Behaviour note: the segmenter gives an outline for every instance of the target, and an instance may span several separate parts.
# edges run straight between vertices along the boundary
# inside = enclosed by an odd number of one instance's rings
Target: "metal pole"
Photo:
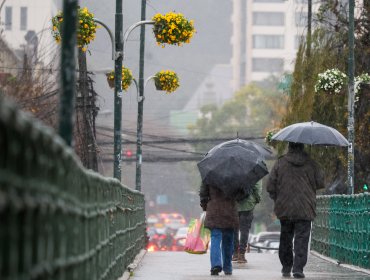
[[[59,127],[59,134],[65,141],[67,145],[71,146],[73,135],[73,123],[74,99],[76,88],[76,70],[75,72],[76,64],[75,56],[76,46],[76,37],[78,0],[64,0],[63,5],[63,13],[64,17],[62,33],[62,43],[61,66],[61,88],[62,90],[60,100]]]
[[[312,32],[312,0],[308,0],[308,10],[307,19],[308,23],[307,30],[307,46],[306,53],[307,57],[310,57],[311,53],[311,44],[312,38],[311,40]]]
[[[141,176],[142,154],[142,139],[143,121],[144,89],[144,64],[145,42],[145,24],[141,25],[140,40],[140,51],[139,74],[139,93],[138,108],[137,131],[137,141],[136,164],[136,190],[141,191]],[[146,0],[142,0],[141,5],[141,21],[145,21],[146,17]]]
[[[123,28],[122,0],[116,0],[115,28],[115,78],[114,101],[114,172],[113,176],[121,181],[121,171],[122,141],[121,137],[122,115],[122,89],[121,85],[122,75],[123,48],[123,38],[122,34]]]
[[[110,29],[105,23],[98,19],[94,18],[94,20],[95,22],[100,24],[104,28],[105,28],[109,35],[111,41],[112,49],[112,60],[115,60],[115,40],[113,35]]]
[[[354,151],[355,147],[354,143],[355,139],[354,130],[354,66],[354,19],[354,14],[355,0],[349,0],[349,46],[348,69],[348,139],[349,143],[348,150],[348,194],[354,194]]]

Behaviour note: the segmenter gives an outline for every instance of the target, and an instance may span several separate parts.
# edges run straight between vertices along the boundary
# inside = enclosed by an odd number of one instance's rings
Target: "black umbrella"
[[[348,146],[349,143],[345,137],[339,132],[335,129],[331,127],[315,122],[311,121],[312,122],[306,122],[293,124],[284,128],[274,135],[271,139],[275,140],[299,143],[314,145],[339,146]]]
[[[227,197],[234,197],[241,194],[247,195],[251,192],[251,188],[262,178],[269,173],[263,160],[262,156],[251,148],[247,148],[244,142],[240,140],[232,140],[216,146],[207,153],[204,159],[200,161],[197,165],[200,172],[203,184],[206,184],[212,187],[215,187],[223,191]]]
[[[233,145],[236,144],[246,149],[256,153],[261,157],[264,159],[267,157],[271,156],[272,152],[270,149],[255,142],[242,139],[235,139],[233,140],[227,141],[220,144],[212,148],[206,155],[210,155],[211,154],[218,149],[223,146]]]

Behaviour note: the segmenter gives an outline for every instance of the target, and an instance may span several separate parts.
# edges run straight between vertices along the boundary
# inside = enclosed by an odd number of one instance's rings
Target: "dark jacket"
[[[200,189],[200,197],[201,205],[206,212],[205,225],[208,229],[217,228],[237,228],[239,222],[236,202],[235,200],[226,198],[223,192],[214,187],[210,187],[207,185],[202,185]]]
[[[267,191],[275,203],[274,212],[279,219],[294,219],[313,220],[316,215],[315,209],[316,207],[316,190],[324,187],[323,174],[320,169],[320,168],[304,151],[296,152],[289,151],[287,154],[279,158],[275,163],[270,174],[267,185]]]

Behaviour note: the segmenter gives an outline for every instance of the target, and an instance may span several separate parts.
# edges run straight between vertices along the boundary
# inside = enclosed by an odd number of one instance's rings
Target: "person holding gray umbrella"
[[[276,161],[269,175],[267,186],[267,191],[270,197],[274,202],[274,211],[280,222],[281,226],[281,230],[279,250],[279,258],[282,265],[282,273],[283,277],[289,277],[293,271],[294,278],[305,278],[303,270],[307,262],[308,246],[311,228],[311,223],[316,215],[316,190],[324,187],[324,176],[318,164],[313,160],[309,156],[304,150],[304,143],[299,143],[289,142],[288,152]]]

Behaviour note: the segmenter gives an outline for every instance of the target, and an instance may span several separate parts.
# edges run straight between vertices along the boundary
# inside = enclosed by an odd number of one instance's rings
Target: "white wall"
[[[46,57],[44,63],[47,64],[50,59],[50,54],[58,48],[54,41],[51,34],[51,17],[57,13],[57,1],[43,0],[6,0],[6,1],[1,11],[1,21],[0,30],[3,30],[3,37],[11,48],[16,50],[23,49],[26,43],[24,36],[26,35],[28,31],[35,31],[39,39],[39,57]],[[6,7],[12,7],[12,21],[11,30],[5,30],[5,13]],[[27,7],[27,30],[21,30],[21,7]]]

